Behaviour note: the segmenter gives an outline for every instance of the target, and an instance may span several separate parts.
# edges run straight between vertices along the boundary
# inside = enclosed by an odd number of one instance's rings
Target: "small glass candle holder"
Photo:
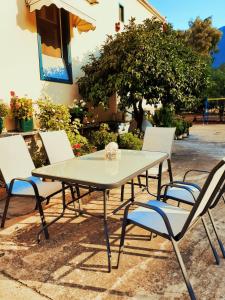
[[[106,144],[105,151],[105,158],[109,160],[112,160],[117,158],[118,150],[118,144],[114,142],[109,143],[107,146]]]

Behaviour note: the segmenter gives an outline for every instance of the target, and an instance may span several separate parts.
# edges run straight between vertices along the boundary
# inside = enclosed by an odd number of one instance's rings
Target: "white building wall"
[[[142,5],[136,0],[99,0],[99,4],[94,5],[90,7],[91,15],[96,21],[96,30],[85,33],[79,33],[76,28],[71,29],[71,48],[74,84],[67,84],[44,81],[40,80],[37,37],[35,12],[30,13],[23,0],[7,0],[2,3],[0,13],[0,35],[1,39],[0,56],[0,99],[4,99],[8,103],[10,99],[10,90],[15,91],[18,96],[22,96],[26,94],[34,100],[39,98],[43,95],[50,96],[55,102],[66,103],[70,103],[78,94],[76,83],[77,78],[81,75],[80,67],[88,61],[88,57],[90,53],[97,53],[99,48],[106,39],[106,34],[115,34],[115,23],[119,21],[119,4],[124,6],[125,25],[131,17],[135,17],[138,23],[153,15]]]
[[[142,5],[136,0],[112,0],[114,1],[106,0],[100,0],[98,4],[93,6],[92,16],[96,19],[96,27],[95,31],[91,31],[87,33],[79,33],[75,27],[73,30],[73,38],[71,42],[74,65],[73,64],[73,69],[74,81],[82,74],[80,70],[80,66],[85,64],[88,60],[88,55],[92,53],[96,54],[100,46],[104,43],[107,35],[115,35],[115,23],[119,22],[119,3],[124,7],[124,14],[125,20],[124,24],[128,24],[131,17],[135,17],[137,23],[140,23],[147,18],[151,18],[153,15]],[[121,22],[121,30],[123,29],[123,25]]]

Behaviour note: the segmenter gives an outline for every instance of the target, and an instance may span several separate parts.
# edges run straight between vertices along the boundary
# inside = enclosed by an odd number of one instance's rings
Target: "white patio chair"
[[[142,150],[143,151],[155,151],[164,152],[168,153],[169,156],[167,160],[155,167],[148,170],[145,175],[146,179],[146,187],[149,193],[150,193],[149,189],[148,180],[149,178],[158,180],[157,195],[158,197],[161,186],[162,174],[168,171],[170,182],[173,180],[171,165],[171,157],[172,149],[174,138],[176,128],[154,127],[148,127],[145,132],[143,145]]]
[[[167,160],[153,168],[149,169],[145,174],[138,176],[139,185],[140,187],[144,186],[147,190],[149,194],[152,194],[149,189],[149,178],[158,180],[157,189],[157,199],[159,196],[161,185],[162,177],[162,173],[168,172],[170,181],[171,183],[173,179],[171,165],[171,155],[174,138],[175,132],[175,128],[155,127],[147,127],[145,132],[143,144],[142,151],[155,151],[168,153],[169,156]],[[124,195],[124,185],[121,188],[121,201],[123,201]],[[145,184],[140,183],[143,176],[145,179]]]
[[[42,142],[44,147],[50,164],[52,164],[66,160],[71,159],[75,157],[69,140],[67,135],[65,131],[63,130],[58,130],[60,131],[55,131],[39,132]],[[91,188],[84,186],[81,187],[89,190],[89,191],[81,195],[80,192],[79,188],[77,184],[74,185],[77,195],[77,199],[79,207],[78,211],[81,211],[80,210],[80,204],[79,200],[91,192]],[[65,205],[68,209],[77,211],[74,207],[74,209],[68,206],[70,204],[75,201],[72,199],[73,200]]]
[[[187,175],[191,173],[202,173],[209,174],[209,171],[192,169],[193,170],[188,170],[184,175],[183,179],[180,181],[174,181],[169,184],[164,185],[163,187],[165,187],[164,194],[163,193],[162,198],[165,202],[168,198],[173,200],[178,201],[178,205],[179,207],[180,203],[184,203],[193,206],[195,203],[201,191],[201,187],[195,183],[187,181]],[[223,195],[225,191],[225,185],[224,185],[220,187],[220,189],[217,195],[214,200],[211,204],[207,212],[214,232],[216,237],[223,256],[225,259],[225,250],[222,242],[217,231],[213,216],[211,210],[216,206],[220,199],[221,199],[225,202],[224,196]]]
[[[55,131],[39,132],[39,134],[43,143],[48,159],[50,164],[52,164],[69,159],[70,159],[74,158],[74,154],[70,143],[66,133],[64,130],[58,130],[60,131]]]
[[[191,299],[196,299],[195,295],[187,274],[185,266],[178,247],[178,243],[185,235],[188,229],[189,229],[199,220],[201,220],[204,226],[212,250],[217,264],[220,262],[219,257],[212,243],[212,240],[210,234],[203,217],[211,205],[215,200],[220,190],[221,186],[224,186],[225,178],[225,158],[219,162],[215,168],[211,171],[192,208],[191,211],[156,200],[152,200],[145,203],[135,202],[128,205],[125,210],[118,258],[118,262],[117,266],[119,266],[120,254],[123,249],[127,225],[132,224],[140,227],[146,230],[157,234],[171,241],[178,261]],[[140,206],[132,212],[128,212],[131,206],[135,205]]]
[[[44,182],[39,178],[30,175],[32,171],[35,167],[28,150],[25,142],[21,135],[16,135],[10,137],[0,138],[0,147],[1,151],[0,158],[0,170],[4,180],[6,187],[7,192],[7,196],[2,218],[1,225],[2,229],[4,227],[8,209],[9,204],[11,197],[15,196],[20,197],[34,197],[40,214],[42,227],[39,231],[37,235],[37,240],[39,241],[41,232],[44,231],[45,238],[48,239],[49,235],[47,227],[59,219],[59,216],[48,224],[46,222],[42,206],[42,202],[63,191],[63,200],[65,203],[65,195],[61,183],[57,182]]]

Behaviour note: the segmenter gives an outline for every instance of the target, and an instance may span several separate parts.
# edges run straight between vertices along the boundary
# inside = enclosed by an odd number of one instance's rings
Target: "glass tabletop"
[[[110,189],[119,187],[138,175],[168,158],[167,153],[159,152],[140,151],[132,150],[121,150],[121,154],[117,159],[109,160],[105,159],[105,150],[97,151],[97,152],[82,156],[39,168],[32,171],[32,175],[40,177],[58,180],[66,183],[67,182],[88,185],[101,189]]]

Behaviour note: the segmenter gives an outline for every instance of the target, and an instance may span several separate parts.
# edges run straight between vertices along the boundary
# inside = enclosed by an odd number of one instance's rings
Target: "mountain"
[[[225,63],[225,26],[218,29],[222,32],[222,37],[218,45],[219,51],[220,52],[218,52],[213,55],[214,59],[213,66],[214,68],[218,68],[221,64]]]

